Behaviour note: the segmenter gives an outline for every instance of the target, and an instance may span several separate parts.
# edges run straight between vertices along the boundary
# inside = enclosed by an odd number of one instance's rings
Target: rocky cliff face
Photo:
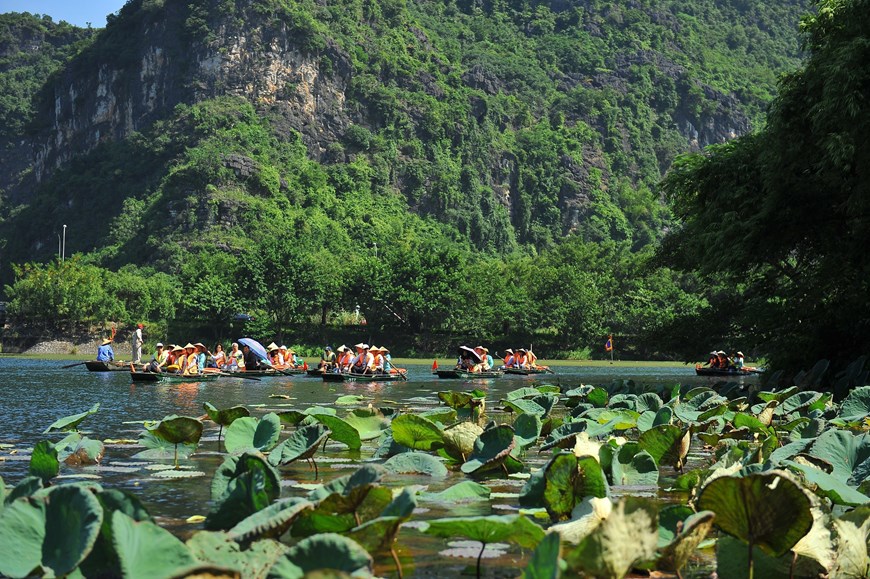
[[[111,37],[95,45],[50,86],[50,97],[41,113],[45,127],[33,142],[33,167],[36,180],[41,182],[75,156],[89,152],[102,143],[123,138],[164,117],[178,104],[195,102],[220,95],[238,95],[249,99],[261,109],[278,114],[286,125],[300,132],[314,157],[321,155],[326,145],[342,133],[349,120],[344,108],[346,86],[350,76],[350,66],[346,55],[332,43],[317,55],[301,52],[293,32],[286,25],[249,13],[240,18],[216,19],[208,23],[210,33],[207,39],[192,38],[186,22],[189,17],[187,8],[179,3],[168,2],[161,10],[143,10],[123,24],[123,57],[111,50]],[[330,71],[324,74],[321,64],[326,57],[331,62]]]

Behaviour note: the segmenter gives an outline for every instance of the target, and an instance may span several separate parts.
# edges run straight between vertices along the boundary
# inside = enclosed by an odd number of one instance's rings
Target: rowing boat
[[[506,368],[504,371],[505,374],[516,375],[520,375],[524,376],[542,374],[550,372],[550,370],[541,368]]]
[[[404,376],[400,374],[364,374],[342,373],[335,373],[327,372],[322,375],[323,382],[372,382],[395,381],[404,379]]]
[[[757,371],[730,369],[710,368],[696,367],[695,370],[697,375],[702,376],[721,376],[740,377],[749,376],[757,373]]]
[[[140,372],[130,371],[131,377],[134,382],[197,382],[214,381],[222,375],[217,373],[212,373],[193,375],[183,375],[168,373]]]
[[[319,377],[323,375],[324,373],[321,369],[317,368],[309,368],[306,372],[307,376],[312,377]]]
[[[435,372],[440,379],[491,379],[501,377],[504,373],[500,371],[488,371],[476,372],[476,373],[458,369],[449,369],[445,370],[438,370]]]
[[[111,361],[113,362],[95,361],[86,361],[85,365],[88,371],[95,372],[129,371],[129,365],[125,362],[119,362]]]

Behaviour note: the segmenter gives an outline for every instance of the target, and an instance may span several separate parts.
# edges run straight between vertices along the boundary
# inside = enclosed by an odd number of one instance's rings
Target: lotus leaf
[[[247,578],[258,578],[265,577],[272,566],[287,551],[287,547],[276,541],[268,540],[262,540],[255,543],[243,551],[238,543],[234,542],[226,533],[216,532],[200,532],[193,535],[185,544],[195,558],[201,563],[232,571],[232,575]]]
[[[558,401],[559,397],[550,393],[543,393],[530,400],[544,409],[544,413],[540,418],[545,418],[551,411]]]
[[[526,548],[534,548],[545,536],[543,529],[522,515],[493,515],[489,516],[445,518],[428,521],[424,533],[444,538],[463,537],[486,544],[501,542],[513,543]]]
[[[715,515],[712,511],[703,511],[696,513],[683,506],[664,508],[659,514],[659,542],[660,554],[658,568],[665,570],[680,571],[712,528]]]
[[[660,396],[653,392],[647,392],[637,397],[635,406],[635,410],[642,413],[646,411],[658,412],[662,408],[664,407],[664,403]]]
[[[412,414],[404,414],[395,418],[391,425],[393,439],[399,444],[415,450],[436,450],[444,446],[443,431],[435,424],[426,418]]]
[[[81,435],[80,433],[74,432],[63,439],[55,445],[58,460],[73,466],[97,464],[102,458],[105,450],[104,444],[101,441],[88,438]]]
[[[314,510],[305,512],[291,528],[291,534],[296,537],[310,536],[318,533],[327,532],[345,533],[365,522],[380,517],[393,499],[391,491],[387,488],[359,480],[355,486],[347,488],[344,493],[334,492],[322,499],[316,506]]]
[[[417,415],[425,418],[435,423],[441,427],[445,424],[455,422],[458,416],[458,415],[456,410],[451,408],[438,408],[430,410],[417,414]]]
[[[798,392],[798,387],[792,386],[784,390],[778,392],[770,391],[762,391],[757,393],[758,398],[766,402],[776,401],[781,402]]]
[[[402,523],[410,517],[417,505],[415,489],[405,488],[397,495],[378,517],[360,525],[350,531],[349,536],[369,551],[377,551],[392,545]]]
[[[400,453],[411,452],[411,449],[396,443],[392,436],[392,429],[388,429],[382,432],[378,447],[375,451],[373,458],[378,459],[385,459]]]
[[[817,493],[832,500],[836,504],[851,506],[859,506],[870,502],[870,498],[849,486],[840,478],[808,465],[802,464],[786,459],[783,464],[800,472],[808,482],[817,487]]]
[[[214,505],[206,521],[206,529],[229,529],[249,515],[265,508],[280,495],[279,475],[261,454],[245,453],[240,456],[228,456],[216,470],[211,487],[211,495]]]
[[[203,407],[210,419],[222,427],[231,425],[233,421],[239,418],[250,416],[250,411],[244,406],[239,405],[224,409],[218,409],[210,403],[204,402]]]
[[[506,399],[510,401],[521,399],[530,399],[540,395],[541,391],[536,388],[528,387],[524,387],[506,393]]]
[[[156,436],[172,444],[197,444],[202,434],[203,424],[198,419],[184,416],[169,415],[153,426],[148,426],[147,429]]]
[[[819,435],[808,451],[810,455],[821,459],[832,465],[833,469],[831,473],[834,477],[847,481],[851,479],[854,469],[870,458],[870,434],[864,434],[854,435],[847,431],[829,430]]]
[[[678,470],[682,470],[683,462],[688,452],[691,438],[691,430],[684,430],[672,425],[660,425],[642,433],[638,440],[640,449],[648,452],[659,465],[667,464],[673,466]]]
[[[283,466],[300,459],[307,460],[314,456],[320,443],[330,434],[329,430],[320,424],[302,426],[271,452],[269,456],[269,463],[275,466]]]
[[[307,574],[319,571],[333,571],[348,575],[364,573],[371,574],[373,561],[370,555],[355,541],[334,533],[323,533],[302,540],[287,551],[270,570],[269,576],[282,579],[300,579]],[[321,576],[334,576],[338,573],[327,574]]]
[[[343,419],[359,431],[361,440],[371,440],[380,436],[382,432],[390,427],[390,421],[384,417],[382,413],[376,410],[364,409],[355,409]]]
[[[362,403],[366,400],[366,396],[352,395],[344,395],[336,399],[335,404],[341,406],[350,406],[357,405]]]
[[[171,459],[177,455],[179,458],[186,459],[196,451],[197,444],[184,444],[176,445],[156,436],[151,431],[146,431],[140,434],[138,443],[147,449],[134,455],[132,458],[153,460],[154,459]]]
[[[755,577],[766,579],[783,579],[821,577],[825,572],[817,562],[801,557],[795,558],[794,553],[788,553],[780,557],[772,557],[759,548],[752,548],[751,566]],[[732,537],[725,535],[717,539],[716,548],[717,573],[719,577],[753,577],[747,571],[750,567],[749,551],[746,544]]]
[[[50,425],[43,433],[48,433],[58,431],[63,431],[76,430],[78,425],[85,419],[99,410],[101,404],[97,403],[91,407],[91,409],[82,413],[69,416],[59,419]]]
[[[777,407],[774,412],[778,416],[783,416],[795,413],[810,407],[814,403],[822,399],[822,393],[814,391],[804,391],[798,392],[783,400]]]
[[[94,546],[100,531],[103,519],[103,511],[94,493],[84,487],[76,485],[66,485],[44,491],[35,497],[14,500],[0,512],[0,574],[12,577],[25,577],[42,568],[47,575],[62,576],[72,572],[79,566]]]
[[[321,414],[314,415],[314,418],[325,426],[330,430],[330,438],[331,438],[346,445],[351,450],[359,450],[361,447],[361,441],[359,433],[354,427],[337,416]]]
[[[625,498],[614,505],[612,512],[594,531],[580,542],[578,546],[564,555],[570,569],[580,570],[598,577],[621,578],[625,576],[635,563],[652,560],[655,556],[657,541],[657,515],[655,509],[644,500]]]
[[[609,497],[602,498],[587,496],[577,503],[572,511],[570,520],[552,525],[549,530],[558,534],[564,542],[576,545],[595,530],[611,513],[613,504]]]
[[[426,501],[449,503],[464,502],[483,500],[488,500],[491,492],[490,488],[473,481],[467,480],[456,484],[448,488],[436,493],[425,492],[420,495],[420,499]]]
[[[852,422],[859,421],[870,415],[870,386],[862,386],[862,387],[851,390],[848,395],[841,404],[838,414],[839,418],[847,422]]]
[[[683,399],[687,402],[699,396],[704,395],[705,398],[715,394],[715,392],[712,388],[705,386],[700,386],[691,389],[683,395]]]
[[[41,441],[34,446],[31,454],[28,475],[40,478],[43,482],[47,484],[49,480],[58,475],[59,467],[58,453],[55,445],[48,441]]]
[[[656,416],[656,412],[648,410],[641,413],[637,420],[637,428],[639,432],[644,432],[648,430],[653,426]]]
[[[449,454],[455,458],[460,459],[464,462],[466,458],[473,450],[476,439],[483,433],[483,429],[479,426],[471,422],[461,422],[453,426],[442,431],[445,448]]]
[[[743,477],[723,476],[708,482],[701,491],[698,500],[698,508],[716,512],[716,526],[728,533],[763,550],[774,557],[783,556],[812,528],[813,520],[810,501],[797,481],[785,471],[772,470]]]
[[[538,441],[543,425],[542,421],[540,416],[532,414],[521,414],[515,420],[513,426],[515,430],[516,444],[520,449],[525,449],[533,445]]]
[[[396,455],[387,460],[383,466],[388,471],[397,474],[420,474],[440,478],[446,477],[448,473],[447,469],[441,461],[430,455],[417,452],[410,452]]]
[[[438,392],[438,396],[440,400],[453,409],[457,409],[465,407],[471,407],[474,402],[485,398],[485,393],[478,390],[475,390],[471,392],[447,391]]]
[[[596,407],[603,407],[607,406],[609,399],[609,395],[605,389],[598,387],[594,387],[586,396],[587,401],[592,404]]]
[[[637,443],[627,442],[619,447],[613,455],[611,466],[612,484],[619,486],[646,486],[655,487],[658,482],[659,469],[654,458]]]
[[[256,450],[262,452],[268,452],[277,445],[281,429],[280,419],[276,413],[268,413],[260,420],[250,417],[242,417],[237,419],[228,427],[224,442],[227,451],[234,454],[250,450]]]
[[[595,419],[599,424],[607,424],[613,430],[628,430],[637,426],[637,421],[640,416],[636,411],[623,409],[619,410],[600,409],[596,414]]]
[[[558,579],[561,574],[559,559],[561,550],[560,537],[558,533],[549,533],[545,537],[538,545],[532,555],[528,563],[523,570],[521,579]]]
[[[832,572],[832,577],[845,577],[854,578],[870,576],[870,507],[860,507],[834,520],[833,525],[838,537],[836,564]]]
[[[261,510],[250,515],[231,528],[228,532],[229,538],[242,544],[246,544],[259,539],[267,538],[278,539],[284,534],[301,514],[313,508],[314,504],[307,500],[299,498],[291,498],[278,501]]]
[[[776,466],[788,459],[792,458],[796,455],[805,451],[808,446],[812,443],[814,439],[799,439],[786,445],[785,445],[772,452],[768,459],[770,464]]]
[[[324,499],[335,493],[351,498],[351,502],[355,505],[358,505],[364,497],[364,493],[357,499],[353,499],[355,492],[359,489],[365,489],[366,494],[371,486],[381,481],[386,472],[384,468],[378,465],[365,465],[351,474],[336,478],[319,488],[313,491],[309,495],[309,499],[313,501],[319,501]],[[354,505],[351,510],[356,509]]]
[[[565,396],[569,399],[575,399],[586,398],[588,395],[594,388],[592,385],[582,385],[578,387],[565,392]]]
[[[526,413],[535,414],[544,417],[547,413],[547,409],[535,402],[527,399],[507,400],[504,399],[500,401],[508,410],[519,414]]]
[[[606,478],[596,458],[591,456],[578,457],[571,453],[561,453],[553,456],[545,467],[531,475],[520,493],[519,502],[524,507],[545,507],[551,519],[555,521],[567,518],[579,501],[588,496],[601,498],[609,494]]]
[[[577,434],[586,430],[588,422],[582,420],[566,423],[552,430],[541,446],[541,452],[554,447],[567,448],[574,446]]]
[[[500,425],[484,431],[475,441],[473,450],[468,460],[461,467],[462,472],[469,474],[480,474],[501,467],[515,446],[514,432],[513,428],[507,425]]]
[[[113,542],[124,577],[134,579],[150,579],[156,577],[168,577],[185,576],[211,567],[199,562],[185,545],[168,531],[149,521],[135,521],[121,511],[115,511],[112,516],[112,524]]]
[[[18,482],[18,483],[5,497],[4,504],[8,505],[17,499],[23,497],[28,497],[32,495],[43,488],[43,482],[41,478],[34,476],[27,476]]]

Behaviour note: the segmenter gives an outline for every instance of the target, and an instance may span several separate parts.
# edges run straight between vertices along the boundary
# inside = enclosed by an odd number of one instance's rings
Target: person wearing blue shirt
[[[98,348],[96,359],[97,361],[108,362],[114,360],[114,353],[112,348],[110,339],[105,339],[102,343]]]

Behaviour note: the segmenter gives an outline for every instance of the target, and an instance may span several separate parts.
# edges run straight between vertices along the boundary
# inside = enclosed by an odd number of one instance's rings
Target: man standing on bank
[[[133,362],[137,364],[141,363],[142,348],[143,342],[143,336],[142,331],[144,327],[143,323],[138,323],[136,329],[133,333],[131,341],[132,341],[132,354]]]

